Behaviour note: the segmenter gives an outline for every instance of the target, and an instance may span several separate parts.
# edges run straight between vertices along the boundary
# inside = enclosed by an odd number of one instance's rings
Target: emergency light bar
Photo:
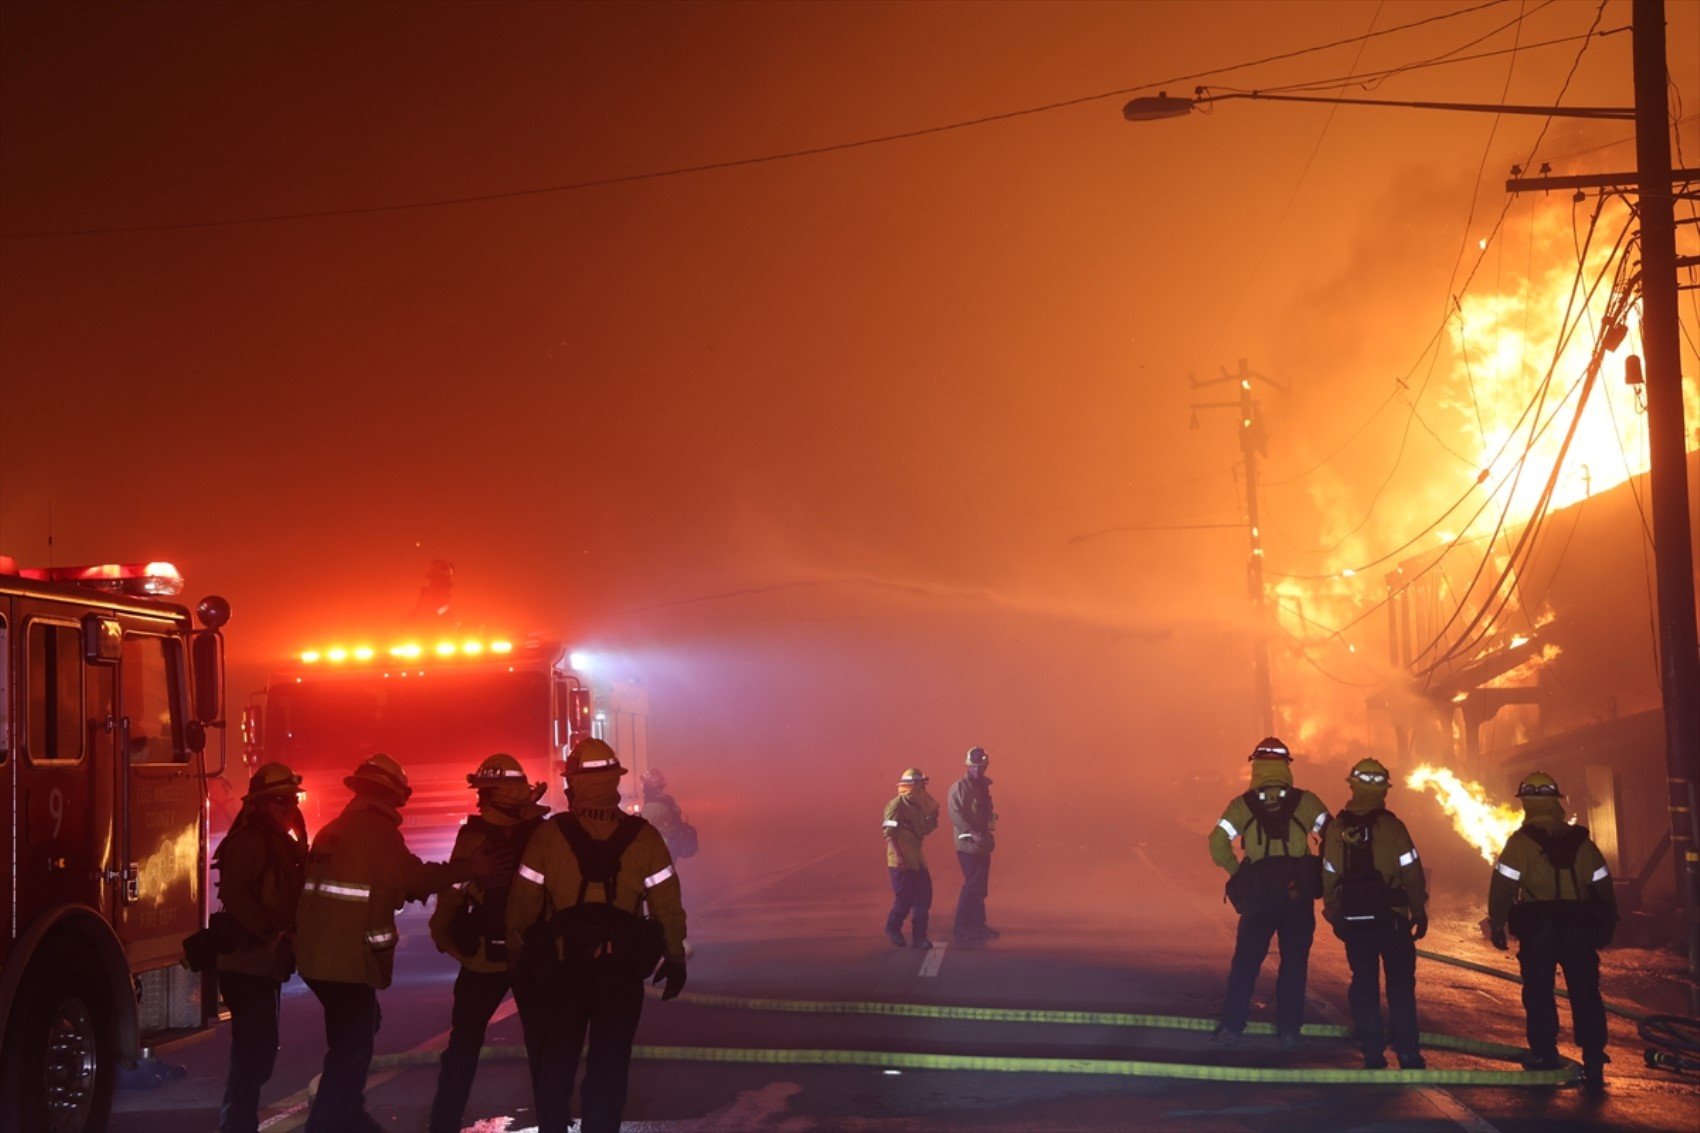
[[[99,590],[136,596],[168,597],[180,594],[184,587],[184,579],[175,566],[168,562],[155,561],[142,564],[106,564],[49,568],[24,568],[17,573],[20,577],[41,581],[71,583]]]
[[[387,657],[405,660],[414,660],[422,657],[428,652],[439,658],[477,658],[486,653],[498,656],[512,654],[514,647],[511,641],[503,639],[485,641],[469,639],[457,642],[442,640],[429,647],[417,642],[408,642],[391,645],[386,652]],[[378,650],[368,645],[348,646],[335,645],[320,649],[307,649],[298,654],[299,662],[311,665],[327,662],[333,665],[370,662],[378,656]]]

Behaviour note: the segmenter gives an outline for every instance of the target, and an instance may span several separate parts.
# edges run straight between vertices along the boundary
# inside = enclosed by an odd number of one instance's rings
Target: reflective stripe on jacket
[[[1533,838],[1520,829],[1511,835],[1495,863],[1490,883],[1489,916],[1492,927],[1505,927],[1514,903],[1519,901],[1544,902],[1576,902],[1597,901],[1608,905],[1615,915],[1615,892],[1608,867],[1602,853],[1591,838],[1585,839],[1577,850],[1573,869],[1556,870]]]
[[[578,860],[554,819],[544,821],[526,845],[508,901],[507,915],[509,956],[516,959],[521,955],[525,931],[534,924],[578,903],[581,876]],[[614,906],[639,914],[646,898],[650,912],[663,927],[667,958],[683,961],[686,924],[681,885],[665,842],[656,827],[646,822],[622,855],[615,883]],[[602,842],[614,832],[615,823],[591,819],[580,823],[592,837]],[[585,889],[585,903],[605,902],[604,885],[594,882]]]
[[[955,850],[962,853],[989,854],[995,848],[992,830],[993,811],[990,791],[991,779],[982,774],[977,780],[966,774],[953,785],[948,796],[948,810],[955,834]]]
[[[914,871],[926,870],[921,841],[938,827],[938,803],[930,795],[912,793],[907,795],[900,793],[886,805],[881,827],[886,841],[888,867]]]
[[[473,876],[467,863],[426,863],[408,851],[399,829],[400,815],[391,805],[358,794],[313,840],[297,916],[296,954],[299,971],[304,978],[388,987],[392,979],[394,954],[398,938],[394,914],[407,900],[419,900]]]
[[[1240,841],[1243,851],[1243,860],[1248,863],[1270,856],[1300,856],[1309,853],[1309,837],[1321,835],[1331,815],[1319,797],[1308,791],[1300,791],[1300,798],[1283,841],[1269,840],[1243,796],[1235,796],[1209,835],[1209,848],[1212,859],[1232,876],[1240,867],[1242,858],[1235,853],[1234,842]]]
[[[1388,885],[1404,894],[1406,903],[1394,907],[1406,909],[1413,916],[1423,913],[1426,906],[1426,879],[1419,855],[1403,822],[1390,812],[1383,811],[1370,827],[1370,842],[1375,870]],[[1336,818],[1325,829],[1322,851],[1323,864],[1322,883],[1325,916],[1332,920],[1339,911],[1338,887],[1346,867],[1347,849],[1347,823]]]

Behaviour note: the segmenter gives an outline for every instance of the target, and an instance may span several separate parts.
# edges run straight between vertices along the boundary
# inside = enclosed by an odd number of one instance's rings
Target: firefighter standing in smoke
[[[408,851],[399,829],[402,808],[412,792],[402,767],[387,754],[369,756],[344,782],[355,794],[339,816],[324,827],[312,842],[298,914],[297,949],[300,974],[324,1007],[327,1047],[320,1083],[306,1122],[307,1133],[349,1133],[380,1128],[364,1110],[364,1087],[381,1018],[376,992],[391,985],[397,936],[394,914],[407,900],[420,900],[460,882],[509,874],[514,866],[481,847],[459,863],[426,863]]]
[[[282,763],[272,762],[260,766],[250,779],[243,805],[213,857],[212,866],[219,872],[218,891],[223,913],[238,925],[247,945],[219,954],[216,963],[220,993],[231,1012],[231,1053],[218,1133],[256,1133],[261,1089],[271,1077],[279,1044],[280,988],[294,970],[292,944],[297,904],[304,883],[308,839],[298,803],[301,779]]]
[[[1402,1070],[1423,1069],[1427,1065],[1420,1052],[1415,992],[1416,942],[1427,934],[1426,882],[1418,854],[1404,824],[1383,805],[1391,782],[1386,767],[1372,758],[1356,763],[1347,777],[1353,798],[1327,826],[1323,842],[1323,914],[1344,944],[1351,973],[1349,996],[1355,1032],[1367,1070],[1387,1068],[1380,1004],[1381,969],[1385,968],[1388,1020],[1387,1033]]]
[[[1283,1050],[1297,1049],[1302,1028],[1309,953],[1315,929],[1314,899],[1321,895],[1320,861],[1310,850],[1310,837],[1322,835],[1330,815],[1317,795],[1294,787],[1289,749],[1281,740],[1270,736],[1259,743],[1248,758],[1251,768],[1251,789],[1233,799],[1209,837],[1210,857],[1230,874],[1225,892],[1241,917],[1219,1025],[1215,1031],[1219,1041],[1234,1042],[1244,1031],[1257,976],[1272,938],[1279,939],[1280,959],[1276,990],[1278,1035]],[[1234,852],[1235,838],[1242,843],[1243,858]]]
[[[506,907],[512,881],[511,873],[488,885],[474,881],[441,896],[430,920],[431,935],[439,950],[453,956],[461,965],[454,987],[450,1034],[443,1055],[428,1128],[431,1133],[459,1133],[488,1024],[511,987],[506,942]],[[500,752],[487,758],[466,780],[477,791],[478,813],[467,818],[458,831],[450,861],[466,860],[481,846],[515,863],[549,808],[538,804],[547,784],[530,782],[517,759]]]
[[[886,934],[894,946],[903,947],[906,943],[902,930],[904,919],[911,916],[911,943],[914,948],[931,949],[928,926],[933,885],[922,854],[922,840],[939,825],[939,805],[925,789],[929,780],[920,769],[912,767],[904,771],[898,782],[898,795],[885,806],[882,828],[887,850],[887,861],[894,899],[886,921]]]
[[[1559,786],[1548,774],[1535,771],[1522,780],[1517,793],[1525,810],[1525,822],[1509,839],[1495,862],[1488,901],[1491,941],[1497,949],[1508,949],[1507,930],[1519,940],[1518,958],[1530,1056],[1524,1062],[1530,1069],[1556,1069],[1563,1065],[1556,1048],[1559,1028],[1555,999],[1556,968],[1562,965],[1571,1006],[1574,1037],[1583,1054],[1584,1083],[1593,1090],[1603,1086],[1607,1036],[1605,1009],[1600,989],[1599,950],[1610,944],[1618,920],[1613,885],[1606,861],[1585,827],[1568,824]]]
[[[571,1123],[570,1104],[579,1057],[588,1033],[581,1133],[612,1133],[620,1127],[634,1038],[643,1005],[643,982],[652,972],[664,999],[676,998],[686,983],[685,946],[686,921],[679,882],[666,845],[652,824],[620,810],[619,780],[626,772],[613,749],[599,739],[586,739],[575,745],[565,764],[569,812],[542,823],[526,847],[507,907],[509,954],[518,958],[514,989],[526,1035],[540,1133],[565,1133]],[[639,917],[646,901],[653,917]]]
[[[986,773],[989,766],[989,754],[978,745],[967,752],[964,776],[953,785],[948,796],[948,812],[955,831],[955,850],[964,877],[954,918],[954,937],[958,942],[993,939],[1002,935],[987,924],[985,906],[994,841],[993,828],[997,817],[993,811],[990,790],[992,781]]]

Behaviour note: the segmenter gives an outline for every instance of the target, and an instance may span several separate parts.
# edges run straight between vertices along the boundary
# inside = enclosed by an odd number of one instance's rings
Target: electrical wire
[[[0,239],[13,240],[168,232],[369,215],[478,204],[659,180],[708,172],[768,164],[898,142],[1028,117],[1133,94],[1172,84],[1183,83],[1301,57],[1394,34],[1498,6],[1509,0],[1484,0],[1476,5],[1411,21],[1390,28],[1180,76],[927,127],[744,158],[731,159],[526,188],[384,204],[271,213],[242,217],[144,225],[110,226],[0,233]]]

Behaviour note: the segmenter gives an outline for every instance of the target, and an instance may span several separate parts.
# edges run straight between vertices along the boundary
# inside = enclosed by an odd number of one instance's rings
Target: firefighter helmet
[[[1382,763],[1372,758],[1364,758],[1354,765],[1348,774],[1347,781],[1355,786],[1360,785],[1375,787],[1387,787],[1390,782],[1390,773]]]
[[[965,763],[968,766],[985,768],[989,762],[989,755],[983,747],[975,746],[968,750]]]
[[[1271,736],[1259,741],[1247,761],[1270,760],[1280,760],[1287,763],[1292,763],[1292,758],[1288,746],[1278,738]]]
[[[596,738],[587,738],[574,745],[564,764],[564,775],[568,777],[589,773],[611,773],[622,777],[628,771],[622,766],[614,749],[604,741]]]
[[[898,781],[898,786],[905,786],[924,785],[930,781],[919,767],[910,767],[903,772]]]
[[[525,772],[517,759],[507,753],[496,753],[486,758],[475,771],[466,776],[469,787],[478,788],[498,786],[512,782],[525,783],[527,779]]]
[[[1523,798],[1537,797],[1558,798],[1565,798],[1555,779],[1547,773],[1537,771],[1529,774],[1520,782],[1516,797]]]
[[[298,798],[302,777],[293,773],[288,766],[280,762],[269,762],[260,766],[251,777],[248,784],[248,792],[243,797],[244,802],[285,795],[293,799]]]
[[[376,753],[362,762],[351,775],[344,778],[344,784],[357,792],[374,789],[390,794],[405,802],[412,793],[405,771],[397,761],[386,753]]]
[[[645,791],[665,791],[667,784],[666,776],[659,770],[652,768],[643,773],[640,777],[640,784]]]

